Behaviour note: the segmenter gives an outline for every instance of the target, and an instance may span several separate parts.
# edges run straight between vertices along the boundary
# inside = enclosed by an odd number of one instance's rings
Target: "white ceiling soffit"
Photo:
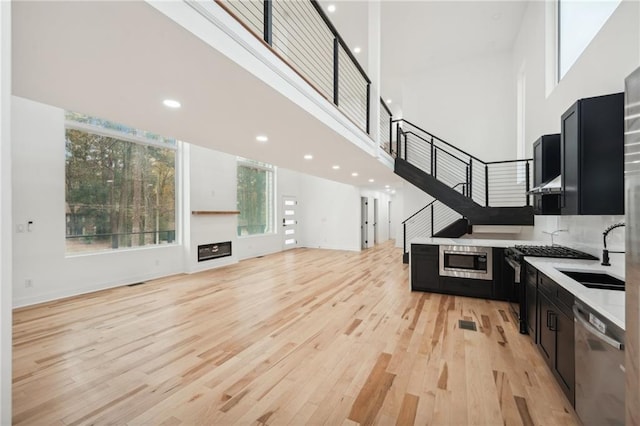
[[[13,94],[55,106],[112,120],[209,148],[266,162],[340,182],[376,189],[387,183],[398,187],[401,181],[389,168],[342,137],[287,98],[144,2],[45,2],[18,1],[12,6],[13,54]],[[164,98],[178,99],[183,105],[179,110],[170,110],[161,105]],[[268,134],[270,142],[260,145],[255,139],[257,134]],[[303,159],[304,154],[312,154],[315,158],[309,162]],[[335,163],[342,167],[337,172],[331,168]],[[358,179],[350,175],[355,171],[359,173]],[[376,179],[373,185],[367,181],[371,178]]]

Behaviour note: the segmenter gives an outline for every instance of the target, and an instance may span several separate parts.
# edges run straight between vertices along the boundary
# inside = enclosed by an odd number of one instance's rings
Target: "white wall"
[[[0,3],[0,272],[1,276],[0,281],[0,424],[5,425],[11,424],[11,406],[12,396],[11,392],[12,374],[12,288],[11,284],[12,276],[12,226],[11,219],[12,193],[11,170],[11,17],[11,2],[4,1]]]
[[[360,247],[360,191],[357,187],[306,175],[300,175],[300,188],[299,205],[303,215],[299,228],[302,232],[301,246],[307,247],[359,251]]]
[[[464,61],[440,67],[436,64],[430,69],[410,77],[403,82],[403,114],[406,119],[461,149],[485,161],[507,160],[516,158],[515,143],[516,105],[515,96],[515,77],[512,71],[512,58],[510,52],[503,52],[481,57],[471,58]]]
[[[543,134],[560,133],[560,117],[577,99],[624,91],[624,78],[639,65],[640,27],[638,23],[638,14],[639,2],[631,0],[624,0],[566,75],[551,92],[547,98],[546,76],[548,69],[555,67],[554,54],[548,54],[546,48],[545,28],[554,23],[545,20],[546,2],[530,2],[526,11],[519,34],[514,46],[512,70],[514,74],[520,69],[524,70],[526,77],[525,109],[526,113],[525,130],[526,152],[531,155],[533,142]]]
[[[144,248],[68,257],[65,254],[65,188],[64,184],[65,166],[64,110],[20,98],[12,97],[12,106],[13,209],[14,226],[32,221],[32,232],[15,233],[13,241],[13,298],[15,307],[125,284],[138,282],[183,271],[181,246],[177,244],[153,248]],[[32,287],[27,289],[24,282],[31,279]]]
[[[225,215],[192,215],[191,211],[237,211],[237,193],[236,189],[237,171],[236,157],[231,155],[189,144],[184,144],[183,152],[184,158],[183,164],[189,168],[188,172],[189,178],[185,179],[184,200],[184,238],[185,270],[190,273],[222,266],[237,262],[239,258],[237,239],[237,215],[233,214]],[[231,241],[232,249],[232,256],[197,262],[197,249],[198,245],[221,242]]]

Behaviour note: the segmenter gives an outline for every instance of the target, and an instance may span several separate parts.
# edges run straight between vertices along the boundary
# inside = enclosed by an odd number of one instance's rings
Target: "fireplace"
[[[230,256],[232,255],[231,244],[231,240],[226,242],[210,243],[211,244],[198,245],[198,262],[204,261]]]

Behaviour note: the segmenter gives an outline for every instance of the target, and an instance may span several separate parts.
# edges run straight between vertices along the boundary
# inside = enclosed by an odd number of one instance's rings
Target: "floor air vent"
[[[477,331],[476,324],[474,321],[463,320],[459,320],[459,328],[462,329],[474,331]]]

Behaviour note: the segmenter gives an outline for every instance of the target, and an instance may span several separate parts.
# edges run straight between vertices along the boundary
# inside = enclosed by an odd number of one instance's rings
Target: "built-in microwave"
[[[439,275],[446,276],[487,280],[493,280],[492,247],[482,247],[458,245],[441,245],[439,248]]]

